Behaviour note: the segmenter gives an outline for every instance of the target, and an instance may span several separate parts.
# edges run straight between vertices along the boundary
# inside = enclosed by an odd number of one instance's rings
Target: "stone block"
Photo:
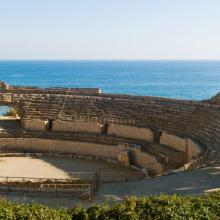
[[[53,131],[58,131],[75,132],[80,132],[97,133],[101,133],[101,128],[99,123],[91,122],[78,121],[68,122],[56,120],[53,123]]]
[[[137,139],[149,141],[153,141],[153,134],[151,130],[146,128],[142,128],[130,126],[122,125],[116,125],[110,124],[108,128],[108,134],[111,135],[122,137],[125,137],[133,139]]]
[[[195,158],[202,153],[203,150],[201,146],[194,141],[189,138],[187,139],[188,147],[188,161],[189,161]]]
[[[46,131],[48,122],[47,120],[43,120],[33,119],[31,120],[27,120],[23,121],[23,123],[24,129],[31,130],[42,131]]]
[[[122,152],[120,152],[118,156],[118,159],[119,163],[125,166],[129,166],[130,165],[130,161],[128,152],[126,151]]]
[[[184,138],[179,137],[175,135],[166,133],[167,132],[162,132],[162,134],[160,138],[160,144],[166,145],[171,147],[177,150],[184,152],[186,152],[186,139]]]

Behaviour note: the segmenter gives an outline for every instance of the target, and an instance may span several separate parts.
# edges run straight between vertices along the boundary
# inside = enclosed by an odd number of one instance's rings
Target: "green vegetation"
[[[6,116],[11,116],[16,117],[17,116],[17,112],[14,108],[10,108],[10,110],[3,115]]]
[[[76,207],[72,209],[60,209],[50,208],[42,205],[34,204],[30,205],[26,204],[17,204],[5,201],[0,201],[0,219],[5,219],[9,220],[18,219],[29,219],[33,220],[44,219],[59,220],[63,219],[68,220],[68,219],[79,220],[118,220],[116,219],[125,220],[186,220],[216,220],[220,219],[220,193],[218,192],[213,193],[202,196],[188,196],[184,197],[175,195],[171,196],[165,195],[145,197],[138,198],[134,197],[127,198],[123,203],[118,203],[114,205],[110,206],[107,204],[96,205],[86,209],[82,207]]]

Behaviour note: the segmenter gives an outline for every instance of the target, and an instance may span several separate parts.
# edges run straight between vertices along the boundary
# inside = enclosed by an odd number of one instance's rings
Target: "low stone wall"
[[[62,140],[51,139],[29,138],[1,138],[0,145],[0,151],[5,152],[14,152],[18,151],[33,152],[58,153],[62,153],[86,156],[90,156],[93,158],[102,159],[108,161],[115,161],[121,163],[118,160],[120,155],[124,152],[132,152],[134,155],[133,165],[141,168],[145,168],[151,171],[156,174],[163,172],[162,166],[156,159],[153,155],[146,153],[148,152],[143,152],[139,149],[135,149],[130,147],[113,145],[98,144],[87,142],[82,142]]]
[[[133,148],[135,149],[131,149],[131,153],[132,159],[134,164],[139,167],[146,168],[151,172],[154,172],[151,174],[155,175],[162,174],[164,170],[163,169],[162,165],[159,163],[158,162],[155,157],[151,155],[141,151],[140,149],[136,148],[137,149]]]
[[[46,131],[47,126],[48,122],[49,121],[43,120],[34,119],[32,120],[27,120],[23,121],[23,125],[24,129],[30,130],[45,131]]]
[[[114,145],[110,145],[98,144],[86,142],[81,142],[51,139],[29,138],[2,138],[0,144],[0,150],[23,150],[27,152],[42,152],[63,153],[76,154],[80,155],[84,155],[102,158],[105,159],[109,159],[116,160],[117,162],[118,155],[121,151],[118,147]]]
[[[93,192],[95,189],[95,185],[94,187],[95,182],[79,180],[72,178],[67,179],[41,178],[16,177],[1,177],[0,184],[0,189],[1,193],[15,192],[22,193],[40,194],[42,197],[43,195],[50,196],[48,195],[55,196],[70,196],[71,194],[71,197],[76,196],[79,198],[88,198],[90,201],[92,198]]]
[[[53,123],[52,130],[55,131],[75,132],[80,132],[97,133],[101,133],[101,128],[99,123],[92,122],[80,121],[67,122],[58,120],[55,120]]]
[[[189,161],[201,154],[203,150],[200,145],[199,145],[189,138],[184,138],[180,137],[170,134],[163,132],[160,138],[160,144],[163,144],[171,147],[175,149],[186,153],[186,157],[187,161]]]
[[[203,150],[201,146],[189,138],[187,138],[187,145],[188,145],[187,149],[188,161],[190,161],[202,153]]]
[[[162,134],[160,138],[160,144],[166,145],[171,147],[177,150],[184,152],[186,152],[186,139],[184,138],[179,137],[175,135],[166,133],[167,132],[162,132]]]
[[[146,128],[134,127],[135,126],[118,125],[110,124],[108,128],[108,134],[111,135],[115,135],[115,136],[131,138],[135,139],[144,140],[152,142],[153,140],[153,134],[151,130]]]

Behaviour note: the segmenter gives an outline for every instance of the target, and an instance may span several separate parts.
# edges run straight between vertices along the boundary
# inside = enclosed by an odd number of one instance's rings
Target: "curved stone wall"
[[[163,166],[159,163],[153,154],[143,152],[139,149],[133,149],[132,146],[103,144],[100,144],[88,142],[64,140],[36,138],[1,138],[0,145],[0,152],[27,152],[34,153],[32,152],[43,153],[57,153],[75,155],[87,157],[91,157],[93,159],[100,159],[105,160],[108,162],[115,162],[120,163],[123,165],[131,165],[129,164],[123,164],[121,160],[120,161],[120,156],[124,155],[126,156],[128,151],[132,151],[134,163],[137,167],[145,167],[155,174],[161,174],[164,170]]]
[[[51,119],[55,120],[72,121],[79,117],[91,118],[98,121],[105,121],[109,123],[113,123],[129,125],[129,124],[141,127],[145,127],[154,130],[164,131],[182,137],[189,137],[207,145],[219,143],[218,134],[219,128],[218,123],[219,117],[219,106],[220,105],[200,102],[184,101],[151,97],[145,97],[123,96],[100,94],[96,96],[63,95],[43,94],[11,94],[12,99],[11,103],[23,106],[23,111],[22,118],[27,119],[39,119],[44,120]]]

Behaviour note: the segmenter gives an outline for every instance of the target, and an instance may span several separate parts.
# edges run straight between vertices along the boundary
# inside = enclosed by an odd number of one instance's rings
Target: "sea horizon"
[[[0,59],[0,62],[5,62],[10,61],[14,62],[19,61],[19,62],[26,61],[24,62],[33,61],[42,61],[40,62],[55,61],[57,62],[61,61],[61,62],[65,61],[76,62],[85,61],[89,62],[89,61],[93,62],[96,61],[101,62],[103,61],[118,62],[116,61],[121,62],[125,61],[132,62],[139,62],[137,61],[144,62],[181,62],[216,62],[220,62],[220,59]]]
[[[220,60],[127,60],[88,60],[0,60],[0,79],[11,85],[47,87],[67,87],[100,88],[103,93],[114,93],[147,96],[157,96],[161,97],[194,100],[201,100],[210,98],[220,91]]]

